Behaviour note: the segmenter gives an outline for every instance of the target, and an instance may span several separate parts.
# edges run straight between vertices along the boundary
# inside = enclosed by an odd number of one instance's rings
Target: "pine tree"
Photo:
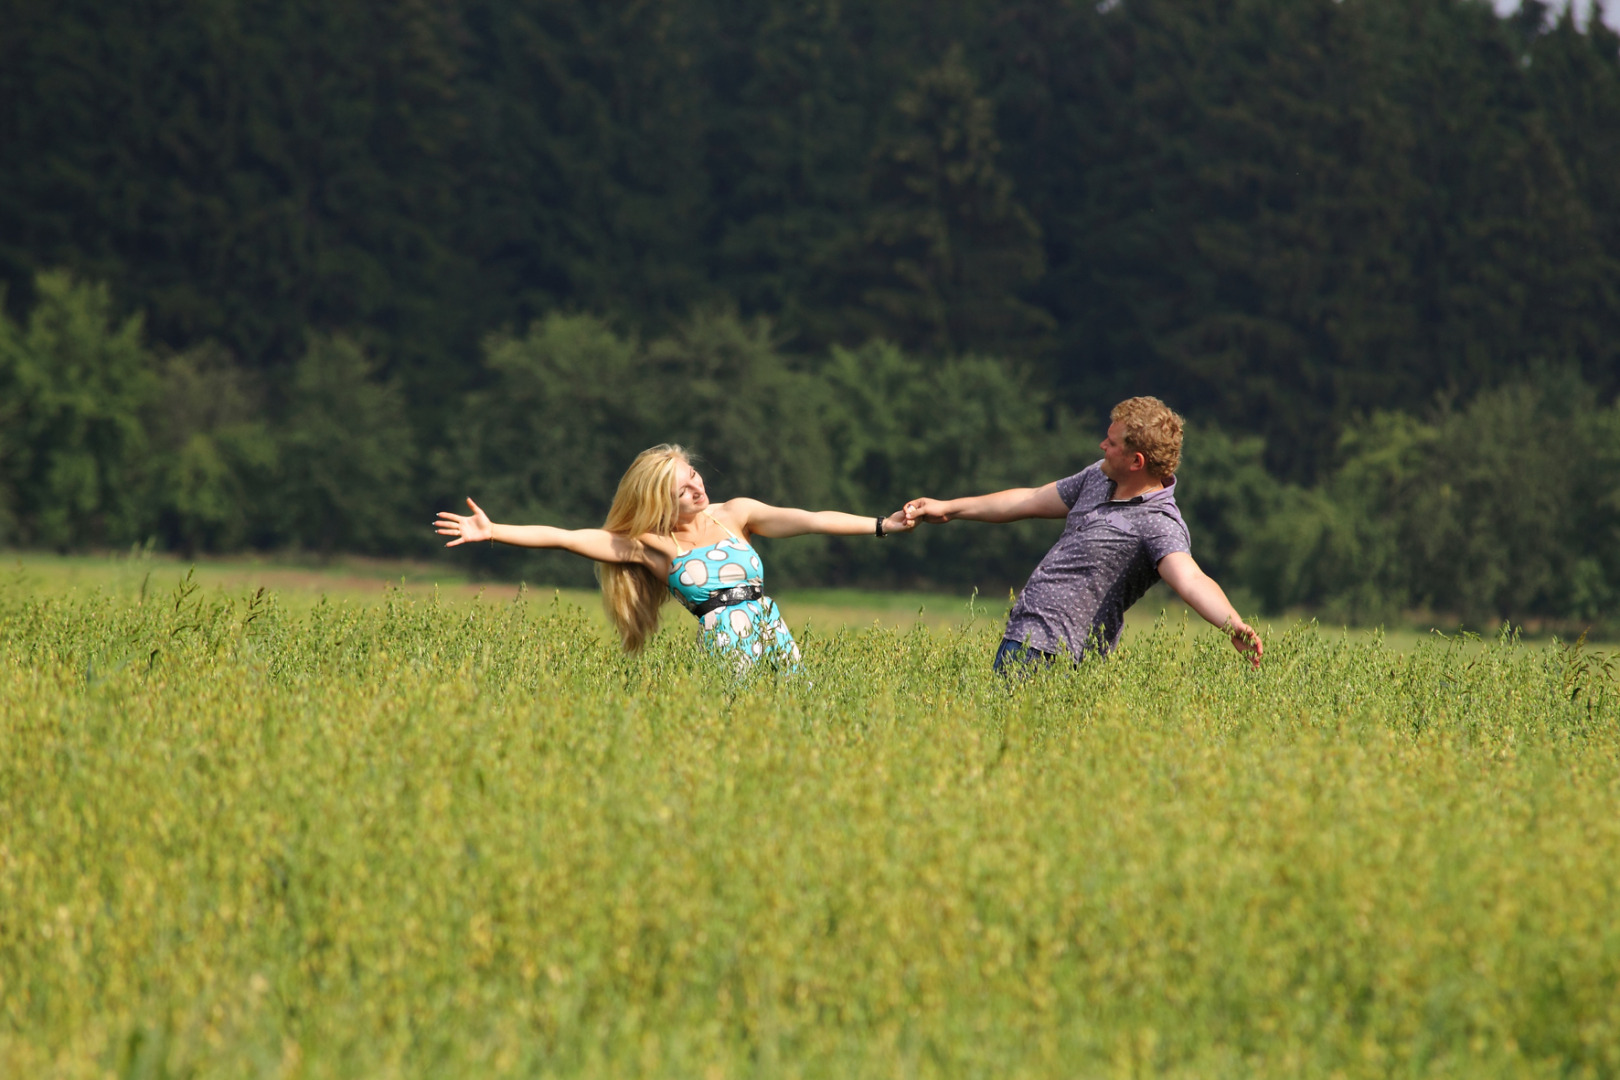
[[[805,350],[819,346],[818,328],[827,315],[814,303],[819,283],[862,211],[872,97],[885,83],[861,44],[864,9],[839,3],[805,5],[787,0],[708,0],[702,78],[711,99],[703,165],[712,182],[706,239],[717,287],[747,312],[769,315]]]
[[[981,95],[959,47],[951,49],[938,65],[924,72],[895,102],[896,127],[873,151],[870,210],[862,233],[847,265],[852,304],[845,336],[879,336],[909,348],[938,353],[981,351],[1002,355],[1030,355],[1039,351],[1053,320],[1020,295],[1040,279],[1045,264],[1038,225],[1013,196],[1013,182],[997,165],[999,149],[991,103]]]
[[[1588,381],[1609,395],[1620,391],[1620,301],[1620,173],[1620,36],[1595,18],[1584,32],[1577,27],[1572,10],[1567,9],[1546,34],[1535,36],[1528,49],[1528,79],[1547,132],[1556,145],[1570,184],[1584,206],[1593,243],[1589,248],[1584,304],[1563,316],[1576,323],[1568,358],[1578,361]]]
[[[454,164],[460,153],[455,112],[457,30],[454,10],[421,1],[381,6],[354,0],[258,5],[239,0],[190,0],[179,5],[101,5],[72,0],[46,6],[23,6],[27,81],[13,101],[14,158],[0,175],[0,209],[35,265],[62,265],[110,283],[126,306],[146,311],[154,338],[177,348],[213,336],[240,356],[265,365],[287,362],[301,351],[307,327],[339,327],[389,343],[389,360],[418,368],[476,334],[464,321],[480,314],[468,264],[453,251]]]
[[[487,287],[512,299],[502,322],[521,325],[557,307],[584,308],[642,327],[669,325],[709,294],[702,226],[708,211],[708,182],[702,158],[708,101],[698,71],[702,27],[693,20],[691,0],[656,0],[652,3],[467,0],[469,99],[466,117],[479,153],[466,166],[463,242],[477,260]]]

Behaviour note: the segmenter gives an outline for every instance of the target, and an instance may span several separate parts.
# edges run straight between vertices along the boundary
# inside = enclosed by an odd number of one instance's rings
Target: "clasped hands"
[[[945,503],[941,500],[923,497],[908,501],[902,509],[909,529],[919,522],[936,523],[944,523],[951,520],[951,515],[944,511]]]

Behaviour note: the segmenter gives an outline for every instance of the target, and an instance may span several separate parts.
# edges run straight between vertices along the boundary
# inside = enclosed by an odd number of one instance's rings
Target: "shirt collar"
[[[1135,505],[1150,501],[1174,497],[1174,487],[1176,483],[1176,478],[1173,474],[1165,482],[1162,488],[1136,496],[1130,499],[1117,501],[1117,505]],[[1117,488],[1117,484],[1113,480],[1109,480],[1108,502],[1115,502],[1112,497]]]

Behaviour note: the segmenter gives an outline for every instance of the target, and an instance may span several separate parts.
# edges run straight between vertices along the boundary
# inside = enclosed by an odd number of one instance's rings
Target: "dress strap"
[[[733,539],[741,539],[707,509],[707,508],[702,512],[709,517],[711,521],[718,525]],[[682,552],[679,540],[672,535],[671,539],[675,543],[677,559],[683,558],[689,553],[707,545],[698,545],[691,549]]]
[[[717,524],[733,539],[741,539],[716,517],[706,508],[704,512],[713,521]]]

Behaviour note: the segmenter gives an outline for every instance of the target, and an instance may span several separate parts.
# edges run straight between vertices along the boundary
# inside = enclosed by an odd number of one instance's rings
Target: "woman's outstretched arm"
[[[599,562],[620,563],[640,563],[667,574],[668,555],[640,539],[634,539],[599,529],[582,529],[572,530],[542,525],[512,525],[493,523],[472,499],[466,500],[473,513],[467,516],[439,511],[434,526],[439,535],[453,537],[445,546],[488,541],[523,547],[564,550]]]
[[[775,507],[753,499],[739,498],[730,500],[720,508],[726,516],[748,531],[767,538],[782,538],[808,534],[847,535],[875,535],[877,518],[834,511],[810,511],[794,508]],[[884,532],[905,532],[914,527],[902,510],[884,518]]]

